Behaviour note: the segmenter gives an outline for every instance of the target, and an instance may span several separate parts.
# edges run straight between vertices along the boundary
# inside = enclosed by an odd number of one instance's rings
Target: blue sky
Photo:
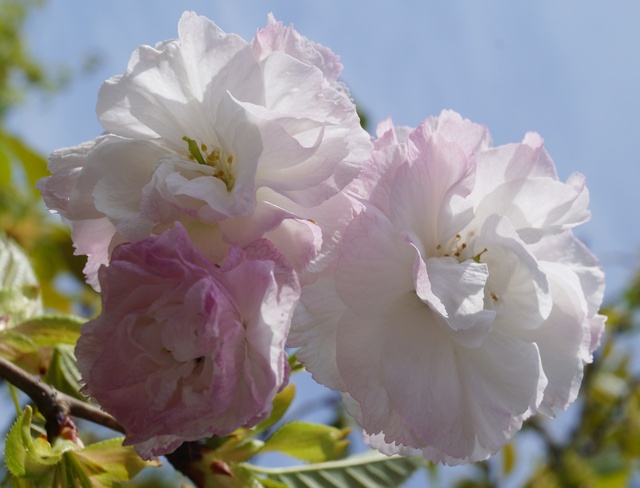
[[[397,124],[414,125],[448,107],[490,128],[495,144],[520,141],[527,131],[540,132],[563,180],[573,171],[585,173],[591,193],[593,220],[576,231],[600,258],[608,274],[608,297],[621,288],[629,274],[638,264],[640,192],[638,188],[640,156],[634,147],[640,139],[640,2],[613,0],[607,3],[585,0],[520,2],[464,0],[442,2],[418,0],[290,1],[238,0],[231,2],[188,0],[174,2],[151,0],[111,0],[107,2],[69,2],[53,0],[30,21],[28,34],[32,49],[52,66],[63,63],[78,69],[84,57],[97,53],[103,62],[91,75],[78,75],[69,89],[50,100],[35,99],[14,113],[8,124],[44,153],[87,140],[102,132],[94,113],[98,88],[104,79],[124,71],[131,52],[140,44],[151,44],[177,35],[177,18],[187,8],[208,16],[228,32],[235,32],[249,40],[264,23],[268,12],[339,54],[345,67],[343,78],[373,124],[390,115]]]
[[[591,194],[592,220],[575,232],[600,258],[607,272],[608,296],[613,297],[639,263],[640,228],[638,224],[640,155],[635,146],[640,140],[640,2],[613,0],[606,3],[589,0],[538,0],[534,2],[509,2],[505,0],[450,0],[446,2],[423,0],[291,0],[287,1],[237,0],[230,2],[203,1],[113,0],[106,2],[74,2],[51,0],[29,23],[28,38],[34,52],[52,66],[63,63],[78,69],[84,57],[97,53],[103,61],[92,74],[79,75],[66,91],[50,99],[32,99],[12,115],[8,126],[44,153],[90,139],[102,132],[94,113],[98,88],[104,79],[123,72],[133,48],[177,36],[177,21],[183,10],[194,10],[214,20],[221,28],[250,39],[265,22],[268,12],[339,54],[345,67],[343,79],[373,125],[390,115],[397,124],[414,125],[448,107],[490,128],[495,144],[520,141],[527,131],[540,132],[563,180],[574,171],[585,173]]]

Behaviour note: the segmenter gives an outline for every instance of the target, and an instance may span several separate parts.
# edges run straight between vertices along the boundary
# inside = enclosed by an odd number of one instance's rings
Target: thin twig
[[[50,442],[59,435],[62,428],[69,425],[68,421],[70,415],[104,426],[121,433],[125,433],[124,429],[113,417],[96,407],[61,392],[52,386],[45,383],[38,377],[27,372],[4,358],[0,356],[0,377],[21,390],[29,396],[46,419],[45,427],[47,431],[47,436]],[[193,442],[185,442],[173,453],[166,455],[167,460],[176,468],[192,480],[197,487],[203,486],[203,477],[199,470],[198,462],[202,457],[202,450],[206,448]]]
[[[39,378],[27,372],[4,358],[0,356],[0,376],[21,390],[30,397],[47,421],[47,431],[49,438],[57,436],[56,429],[63,424],[63,419],[69,415],[84,419],[109,428],[120,433],[125,433],[124,428],[110,415],[96,407],[59,391],[52,386],[45,383]]]

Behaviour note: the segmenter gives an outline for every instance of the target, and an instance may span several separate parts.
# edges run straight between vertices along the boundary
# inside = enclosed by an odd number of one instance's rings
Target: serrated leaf
[[[26,411],[23,411],[18,417],[8,434],[5,445],[5,455],[7,468],[15,477],[22,477],[26,475],[26,448],[23,439],[22,432]]]
[[[52,447],[43,436],[32,439],[31,432],[32,410],[28,405],[11,429],[7,438],[5,450],[7,466],[12,475],[23,480],[38,480],[37,486],[77,486],[85,488],[100,487],[112,487],[116,483],[130,480],[145,467],[161,465],[158,461],[143,461],[132,448],[122,446],[123,438],[114,438],[82,448],[73,442],[58,438]]]
[[[348,458],[343,460],[296,467],[271,469],[245,465],[250,469],[257,473],[265,475],[268,479],[282,483],[286,488],[305,488],[312,487],[335,488],[353,487],[368,488],[379,488],[398,487],[413,474],[416,469],[425,465],[424,459],[410,458],[396,456],[390,457],[374,451]]]
[[[272,435],[265,443],[259,453],[277,451],[304,461],[315,463],[339,459],[344,453],[348,444],[346,437],[351,430],[347,428],[341,429],[325,425],[295,421],[285,424]]]
[[[156,460],[148,461],[142,460],[131,446],[122,446],[123,438],[113,438],[93,444],[83,449],[67,453],[75,464],[75,470],[81,469],[84,475],[90,482],[89,486],[100,487],[111,487],[116,482],[124,482],[130,480],[146,467],[160,467],[160,462]]]
[[[75,397],[79,399],[84,399],[83,395],[79,393],[79,388],[81,376],[79,372],[73,351],[73,346],[67,345],[59,345],[54,349],[47,373],[44,379],[45,382],[55,387],[57,390]]]
[[[66,487],[92,488],[94,486],[101,486],[99,485],[94,485],[89,477],[84,470],[81,464],[73,457],[73,453],[69,452],[64,455],[62,462],[56,467],[56,468],[59,473],[62,480],[61,486]],[[114,485],[108,485],[111,487]]]
[[[28,257],[20,247],[11,239],[4,235],[0,235],[0,330],[12,327],[29,318],[42,313],[42,304],[37,280]]]
[[[39,347],[53,347],[59,344],[75,345],[80,335],[81,326],[86,321],[78,317],[63,315],[45,315],[27,320],[18,325],[12,329],[15,332],[23,334],[28,337]]]
[[[64,453],[71,450],[79,449],[78,445],[70,441],[58,439],[53,448],[44,437],[32,438],[31,433],[32,409],[28,405],[15,422],[8,435],[5,449],[6,463],[9,470],[15,477],[30,479],[39,478],[44,475],[60,462]]]
[[[12,330],[10,330],[0,334],[0,354],[7,359],[14,362],[19,358],[27,354],[37,352],[38,348],[36,344],[29,338],[21,334],[16,333]]]
[[[52,315],[31,319],[9,330],[0,333],[0,355],[19,365],[24,369],[34,374],[43,375],[49,372],[52,366],[59,369],[54,373],[61,373],[59,365],[54,364],[50,366],[50,362],[56,348],[63,350],[63,359],[68,367],[65,367],[63,371],[74,374],[66,374],[67,384],[73,385],[74,395],[80,397],[77,393],[79,376],[76,372],[75,361],[72,350],[79,336],[83,319],[70,316],[58,316]],[[51,377],[48,381],[45,376],[46,381],[55,386],[62,384]],[[65,389],[66,394],[71,392]]]

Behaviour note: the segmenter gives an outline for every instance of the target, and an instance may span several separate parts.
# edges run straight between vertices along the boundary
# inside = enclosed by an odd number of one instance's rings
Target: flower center
[[[463,242],[460,234],[456,234],[454,238],[450,239],[449,241],[444,244],[438,244],[436,247],[436,255],[444,257],[454,257],[458,259],[458,261],[464,261],[466,258],[462,255],[467,253],[464,252],[468,246],[466,242]]]
[[[468,244],[465,242],[460,234],[456,234],[452,239],[443,244],[438,244],[436,247],[436,256],[443,257],[455,257],[460,263],[470,258],[477,263],[480,263],[481,257],[487,250],[486,248],[477,254],[469,257]],[[472,233],[469,237],[473,237]]]
[[[461,263],[469,259],[470,259],[477,263],[481,263],[482,255],[489,251],[487,248],[472,256],[467,242],[464,242],[462,237],[460,234],[456,234],[453,238],[443,244],[438,244],[436,247],[436,257],[453,257]],[[488,306],[487,308],[493,309],[494,304],[500,300],[500,296],[489,289],[485,287],[485,295],[486,299],[491,301],[485,301]],[[472,238],[474,237],[474,233],[472,231],[467,237]]]
[[[235,172],[232,165],[233,161],[233,156],[228,154],[221,148],[215,148],[210,151],[208,147],[203,143],[199,145],[196,141],[185,136],[182,139],[187,142],[189,153],[189,159],[211,167],[215,170],[214,177],[219,179],[225,183],[228,191],[232,190],[235,184]]]

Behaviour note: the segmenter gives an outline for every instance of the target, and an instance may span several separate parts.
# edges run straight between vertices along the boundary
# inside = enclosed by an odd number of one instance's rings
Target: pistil
[[[232,170],[233,156],[227,154],[220,148],[215,148],[208,153],[208,147],[203,143],[199,146],[195,140],[184,136],[183,139],[187,143],[189,152],[189,159],[198,163],[212,167],[215,171],[212,176],[219,179],[225,183],[228,191],[232,190],[235,184],[235,176]]]

